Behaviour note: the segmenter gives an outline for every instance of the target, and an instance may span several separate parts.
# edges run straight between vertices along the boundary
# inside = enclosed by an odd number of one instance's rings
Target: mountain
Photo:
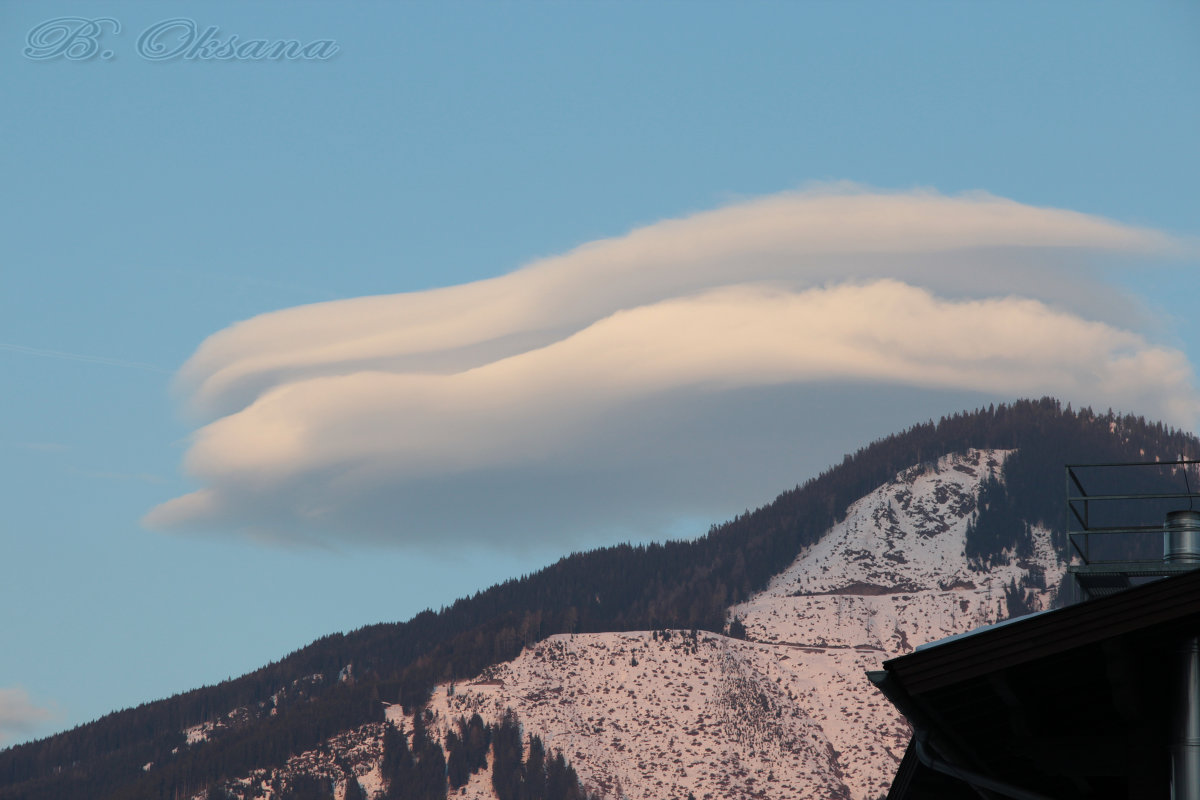
[[[1072,410],[1047,399],[991,407],[919,425],[864,448],[823,474],[693,541],[606,548],[565,558],[552,566],[403,622],[329,636],[247,676],[115,714],[53,737],[0,751],[0,798],[150,798],[253,795],[328,797],[384,789],[389,768],[451,771],[467,782],[456,793],[506,800],[509,790],[536,796],[552,766],[562,792],[568,774],[607,797],[874,797],[885,792],[906,729],[861,676],[888,654],[1052,602],[1064,561],[1062,463],[1070,461],[1171,460],[1200,452],[1196,438],[1138,418]],[[489,765],[509,770],[501,778],[463,770],[463,745],[440,762],[446,735],[476,712],[494,742],[512,741],[518,719],[544,750],[533,765],[521,765],[521,747],[489,751]],[[405,758],[389,757],[386,717],[405,726]]]
[[[966,534],[984,481],[1001,470],[1007,451],[972,450],[904,471],[850,506],[845,516],[761,591],[728,612],[745,630],[745,641],[711,633],[660,631],[553,636],[451,692],[448,684],[436,691],[430,706],[437,723],[476,713],[493,720],[510,707],[553,748],[563,749],[584,780],[607,796],[646,800],[675,797],[874,798],[885,793],[910,737],[906,725],[866,680],[865,672],[919,644],[996,622],[1012,613],[1049,607],[1065,568],[1046,527],[1032,527],[1028,544],[1002,554],[991,567],[965,554]]]

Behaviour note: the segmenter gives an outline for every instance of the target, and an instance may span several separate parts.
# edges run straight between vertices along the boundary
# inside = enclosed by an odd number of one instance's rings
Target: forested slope
[[[1013,514],[1061,532],[1063,525],[1063,463],[1200,456],[1197,438],[1138,418],[1063,409],[1056,400],[1046,398],[981,409],[922,424],[868,445],[810,481],[692,541],[637,546],[621,545],[568,556],[544,570],[491,587],[438,612],[426,611],[406,622],[370,626],[351,633],[330,635],[246,676],[117,713],[56,736],[0,752],[0,800],[23,798],[173,798],[200,791],[214,781],[283,762],[289,754],[315,747],[334,732],[382,718],[381,701],[422,704],[435,682],[476,674],[489,665],[514,658],[524,645],[555,633],[679,628],[721,631],[726,608],[759,590],[840,518],[848,506],[902,469],[972,447],[1014,450],[976,523],[974,545],[982,558],[1018,542],[1020,529],[1005,523]],[[188,746],[183,729],[226,716],[231,709],[241,709],[237,725],[226,725],[206,743]],[[353,663],[354,682],[337,681],[335,675]],[[148,761],[157,765],[151,773],[141,769]]]

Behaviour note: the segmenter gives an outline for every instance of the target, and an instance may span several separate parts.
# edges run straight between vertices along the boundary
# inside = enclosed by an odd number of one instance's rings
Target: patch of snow
[[[198,744],[208,740],[210,735],[215,728],[215,724],[211,722],[205,722],[185,729],[183,732],[186,737],[187,745],[193,745]]]

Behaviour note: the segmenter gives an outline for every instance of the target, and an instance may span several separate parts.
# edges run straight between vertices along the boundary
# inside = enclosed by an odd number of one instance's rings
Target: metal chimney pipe
[[[1192,636],[1180,641],[1175,657],[1174,693],[1175,697],[1171,741],[1171,800],[1200,800],[1200,637]],[[1164,526],[1164,559],[1165,563],[1188,564],[1200,567],[1200,512],[1189,510],[1168,512]]]
[[[1200,800],[1200,637],[1190,637],[1181,641],[1176,657],[1176,698],[1172,732],[1171,763],[1172,776],[1171,795],[1172,800]]]
[[[1168,512],[1164,526],[1164,561],[1168,563],[1195,563],[1200,565],[1200,511],[1182,510]]]

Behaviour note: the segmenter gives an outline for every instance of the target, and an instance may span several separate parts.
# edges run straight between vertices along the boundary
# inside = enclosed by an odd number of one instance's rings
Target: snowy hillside
[[[942,459],[933,469],[911,468],[851,506],[845,518],[755,597],[729,610],[746,624],[748,642],[702,632],[695,640],[680,631],[554,636],[466,685],[440,688],[431,706],[441,724],[476,711],[493,720],[508,706],[552,748],[561,749],[585,780],[611,797],[658,800],[695,794],[700,800],[736,797],[807,798],[875,798],[885,793],[908,739],[906,725],[865,679],[865,672],[919,644],[997,621],[1006,615],[1005,587],[1023,581],[1030,569],[1044,572],[1046,586],[1056,586],[1063,572],[1044,530],[1034,529],[1034,557],[981,572],[964,555],[964,537],[983,478],[1001,466],[1004,451],[975,451]],[[1051,593],[1030,589],[1025,601],[1034,608],[1048,607]],[[487,797],[490,790],[482,781],[473,797]]]
[[[865,672],[916,646],[1005,618],[1013,589],[1035,574],[1034,586],[1017,593],[1026,608],[1045,608],[1063,573],[1045,530],[1033,529],[1031,555],[1009,555],[987,571],[965,557],[965,533],[976,508],[981,482],[1001,467],[1005,451],[972,451],[905,471],[852,505],[841,520],[757,595],[728,611],[745,625],[746,641],[706,632],[656,631],[552,636],[468,682],[438,687],[429,706],[429,731],[440,740],[459,718],[478,713],[491,724],[512,707],[529,733],[539,733],[549,751],[562,751],[586,785],[615,800],[723,800],[730,798],[873,800],[885,794],[908,740],[903,720],[866,680]],[[368,725],[293,759],[286,770],[255,774],[246,780],[266,795],[290,773],[322,774],[343,797],[345,776],[355,775],[369,798],[382,793],[380,725]],[[469,800],[492,800],[495,796],[485,770],[454,795]],[[393,705],[388,719],[410,731],[414,725]]]
[[[729,610],[742,619],[749,639],[819,646],[871,646],[891,655],[907,652],[917,645],[1006,618],[1005,589],[1013,583],[1020,585],[1031,571],[1044,573],[1044,586],[1057,587],[1065,569],[1051,547],[1049,531],[1033,527],[1033,557],[1023,560],[1013,557],[1008,564],[994,564],[986,570],[969,562],[963,550],[967,523],[975,509],[980,482],[1003,463],[1004,451],[974,451],[942,458],[933,469],[911,468],[849,507],[845,518],[755,597]],[[1047,608],[1051,598],[1049,592],[1030,590],[1025,598],[1033,609]]]
[[[520,658],[492,670],[478,682],[438,693],[431,706],[441,722],[477,712],[493,719],[511,705],[530,731],[540,732],[549,747],[561,749],[585,781],[612,798],[686,798],[690,791],[697,797],[847,798],[838,746],[883,753],[902,748],[907,732],[893,719],[878,727],[861,724],[881,710],[882,697],[849,698],[841,674],[867,668],[875,656],[850,650],[810,657],[791,648],[746,642],[703,632],[670,631],[555,636],[525,651]],[[876,786],[889,775],[854,777]],[[850,730],[840,719],[858,718]]]

